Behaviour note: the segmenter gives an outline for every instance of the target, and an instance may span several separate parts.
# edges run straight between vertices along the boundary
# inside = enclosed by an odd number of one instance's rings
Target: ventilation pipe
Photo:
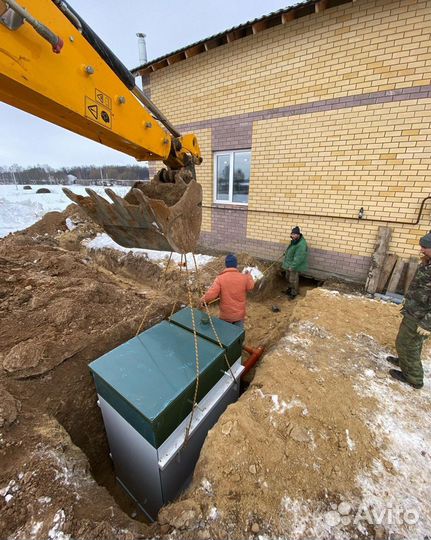
[[[138,38],[139,63],[139,65],[143,65],[147,63],[147,58],[146,43],[145,39],[146,35],[143,33],[137,33],[136,35]]]

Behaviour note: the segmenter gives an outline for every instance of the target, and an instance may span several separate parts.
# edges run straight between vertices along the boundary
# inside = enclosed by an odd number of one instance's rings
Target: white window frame
[[[214,170],[213,178],[214,200],[215,204],[235,205],[248,206],[248,202],[238,202],[232,201],[233,193],[233,175],[234,171],[233,167],[234,159],[234,154],[242,152],[250,152],[250,162],[251,160],[251,149],[246,148],[244,149],[230,150],[214,152],[213,159],[213,172]],[[229,196],[228,200],[217,200],[217,157],[221,155],[229,155]],[[251,177],[249,180],[249,186],[250,184]],[[251,167],[250,169],[250,177],[251,175]]]

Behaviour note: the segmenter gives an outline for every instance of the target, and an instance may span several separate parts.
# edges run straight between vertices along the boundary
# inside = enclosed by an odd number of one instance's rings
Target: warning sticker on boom
[[[90,119],[109,129],[112,129],[112,115],[109,109],[102,104],[97,102],[86,96],[85,99],[85,116]]]
[[[112,99],[107,95],[101,91],[100,92],[97,88],[95,91],[95,98],[97,102],[106,108],[111,110],[112,108]]]

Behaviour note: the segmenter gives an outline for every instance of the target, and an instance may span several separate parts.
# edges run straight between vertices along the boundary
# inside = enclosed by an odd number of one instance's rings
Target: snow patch
[[[99,233],[93,240],[83,240],[82,244],[88,249],[98,250],[107,249],[111,249],[127,253],[131,253],[135,256],[142,257],[155,262],[161,267],[165,267],[169,259],[171,252],[137,248],[126,248],[118,244],[105,233]],[[171,259],[171,264],[173,263],[180,264],[186,262],[188,270],[195,271],[195,260],[198,268],[204,266],[215,258],[207,255],[197,254],[194,255],[190,253],[185,256],[173,251]]]
[[[354,441],[350,438],[349,431],[350,430],[346,429],[346,439],[348,447],[350,451],[354,451],[356,447],[356,445]]]
[[[32,185],[32,190],[23,190],[23,185],[0,185],[0,237],[29,227],[44,216],[47,212],[56,211],[62,212],[72,201],[63,193],[61,185],[56,184],[54,185]],[[85,186],[72,185],[67,188],[79,195],[86,195]],[[129,187],[119,186],[115,186],[112,188],[118,195],[123,196],[129,191]],[[104,188],[100,186],[90,186],[93,190],[101,196],[105,196]],[[52,193],[40,194],[35,193],[41,186],[49,189]]]
[[[376,399],[380,406],[373,416],[363,419],[375,437],[376,442],[380,448],[381,460],[375,460],[371,471],[361,473],[357,479],[357,485],[362,489],[362,499],[369,506],[381,511],[391,508],[418,514],[418,521],[414,524],[391,522],[384,525],[389,533],[402,534],[409,538],[425,538],[431,528],[431,499],[429,495],[429,483],[425,479],[431,478],[431,462],[430,457],[431,433],[424,418],[424,411],[431,406],[431,392],[429,381],[431,366],[424,362],[425,384],[423,390],[417,391],[390,379],[369,378],[365,372],[355,382],[355,388],[359,395]],[[388,370],[388,364],[385,359],[388,353],[375,340],[369,350],[370,357],[376,364],[376,371]]]
[[[37,522],[33,524],[31,529],[30,532],[32,538],[37,537],[37,536],[43,525],[43,522]]]
[[[278,395],[273,395],[269,396],[271,397],[273,404],[273,408],[272,406],[271,412],[276,412],[279,414],[284,414],[284,413],[288,407],[287,403],[283,400],[282,400],[280,405],[279,400],[279,399]]]
[[[213,495],[213,489],[211,484],[205,477],[201,482],[202,489],[204,490],[207,495]]]
[[[50,504],[52,499],[51,500],[51,497],[44,496],[46,497],[40,497],[37,499],[40,504]]]
[[[0,490],[0,496],[4,497],[6,503],[9,503],[12,499],[15,493],[16,494],[19,490],[20,486],[19,485],[16,481],[12,479],[8,484],[7,486],[1,489]]]
[[[219,512],[216,507],[211,507],[209,512],[208,515],[208,519],[213,520],[215,520],[219,518]]]
[[[281,511],[289,525],[289,540],[301,540],[304,538],[318,538],[321,540],[332,538],[331,527],[325,520],[326,514],[320,505],[317,510],[307,501],[301,501],[292,499],[288,496],[284,496],[281,502]],[[337,536],[337,540],[343,540],[350,537],[342,533]]]
[[[77,226],[69,216],[65,221],[67,227],[69,231],[74,230]]]
[[[48,538],[51,540],[69,540],[71,536],[66,534],[60,529],[64,526],[65,520],[65,513],[63,509],[57,511],[53,519],[53,524],[52,528],[48,532]]]

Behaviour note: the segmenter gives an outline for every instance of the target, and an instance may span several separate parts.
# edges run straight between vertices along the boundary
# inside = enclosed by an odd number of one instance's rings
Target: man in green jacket
[[[401,323],[396,340],[397,357],[388,356],[387,360],[401,369],[391,369],[389,373],[395,379],[408,384],[417,390],[423,387],[423,368],[421,360],[421,354],[423,343],[431,335],[431,232],[419,239],[422,256],[422,260],[407,292],[402,310],[404,317]]]
[[[284,259],[282,263],[282,267],[285,271],[289,286],[285,292],[289,297],[289,299],[293,299],[298,295],[299,279],[299,273],[308,270],[308,248],[307,243],[301,232],[299,227],[295,226],[291,231],[291,242],[287,248],[284,255]]]

